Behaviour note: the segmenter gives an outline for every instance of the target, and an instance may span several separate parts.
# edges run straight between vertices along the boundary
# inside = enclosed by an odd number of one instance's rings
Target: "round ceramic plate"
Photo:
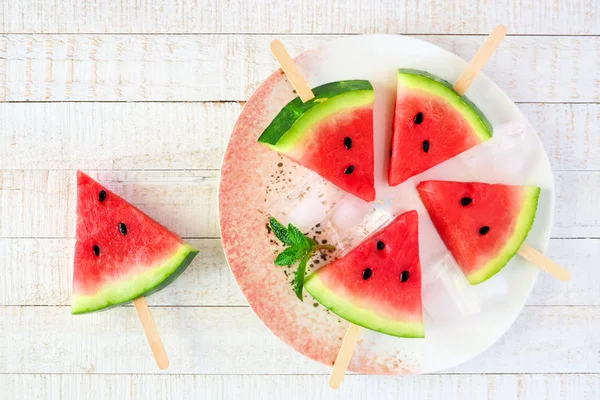
[[[542,188],[536,220],[526,242],[542,251],[548,243],[553,213],[553,188],[550,164],[539,140],[513,102],[492,82],[480,73],[466,94],[486,115],[494,127],[494,138],[394,188],[386,187],[387,158],[396,86],[396,72],[399,67],[426,70],[453,83],[467,63],[455,55],[427,42],[397,35],[366,35],[341,39],[304,53],[296,59],[298,69],[313,87],[329,82],[347,79],[368,79],[375,88],[374,124],[375,152],[376,210],[391,217],[409,209],[418,209],[420,217],[420,252],[423,271],[423,299],[426,339],[396,338],[364,329],[348,369],[356,372],[384,374],[429,373],[454,366],[473,358],[498,340],[513,323],[525,303],[537,276],[537,269],[516,255],[500,273],[481,285],[469,287],[456,272],[415,193],[415,184],[424,179],[470,180],[494,183],[535,184]],[[273,265],[274,254],[278,248],[266,226],[268,216],[283,208],[293,209],[303,196],[294,194],[298,187],[318,179],[307,170],[280,156],[257,142],[257,138],[284,105],[296,96],[284,74],[278,69],[261,85],[244,107],[231,136],[223,162],[219,192],[219,216],[225,254],[238,284],[253,310],[272,332],[297,351],[321,363],[331,365],[336,356],[348,324],[316,303],[306,294],[303,303],[296,298],[290,286],[290,270]],[[373,206],[357,200],[346,207],[368,210]],[[316,227],[311,232],[326,235],[325,229]],[[307,220],[315,217],[304,209]]]

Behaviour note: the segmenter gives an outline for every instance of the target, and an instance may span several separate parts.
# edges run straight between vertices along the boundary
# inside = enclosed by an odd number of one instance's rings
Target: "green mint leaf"
[[[309,251],[311,252],[306,253],[302,259],[295,273],[293,284],[293,288],[296,295],[300,301],[303,301],[303,295],[302,297],[305,276],[307,263],[313,254],[313,251]]]
[[[306,249],[300,249],[294,246],[287,248],[278,254],[278,255],[274,261],[275,265],[279,266],[283,266],[292,265],[303,257],[306,253]]]
[[[288,231],[287,229],[274,218],[273,217],[269,217],[269,224],[271,228],[271,229],[277,238],[285,245],[292,245],[292,243],[289,238]]]
[[[295,226],[290,223],[288,226],[288,237],[294,246],[301,248],[308,249],[312,248],[312,244],[308,238],[298,230]]]

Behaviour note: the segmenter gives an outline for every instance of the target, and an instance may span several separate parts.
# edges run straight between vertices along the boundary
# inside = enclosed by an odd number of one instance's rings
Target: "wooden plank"
[[[107,171],[101,172],[87,171],[106,186],[137,206],[158,221],[183,236],[194,237],[219,237],[217,214],[218,171]],[[30,170],[32,171],[0,171],[0,237],[74,237],[76,196],[76,171]]]
[[[555,219],[552,234],[557,237],[596,237],[600,236],[600,214],[597,212],[598,208],[598,200],[600,197],[600,172],[583,173],[572,171],[567,172],[560,172],[554,174],[556,192],[555,203]]]
[[[218,169],[231,131],[244,103],[225,103],[0,103],[0,120],[3,124],[3,133],[0,137],[0,148],[9,149],[0,159],[0,169],[170,169]],[[555,170],[600,170],[600,152],[593,150],[600,147],[600,104],[546,104],[519,104],[520,108],[538,132]]]
[[[593,150],[600,148],[600,104],[518,104],[521,110],[535,129],[542,141],[554,170],[600,170],[600,152]]]
[[[258,86],[277,66],[267,47],[273,36],[226,35],[122,35],[8,35],[0,38],[0,101],[245,101]],[[529,102],[598,102],[600,98],[600,70],[596,67],[600,61],[600,37],[511,36],[507,38],[483,70],[516,101]],[[480,36],[442,36],[420,36],[451,51],[469,60],[483,40]],[[341,36],[320,35],[316,36],[281,36],[289,52],[295,55]]]
[[[224,399],[286,399],[290,400],[319,399],[335,399],[358,400],[372,398],[375,393],[378,400],[415,399],[472,400],[536,399],[557,400],[596,400],[600,395],[600,375],[596,374],[490,375],[431,375],[398,377],[394,376],[371,376],[347,375],[341,388],[333,392],[326,386],[326,377],[321,375],[308,375],[296,376],[274,375],[265,376],[255,375],[84,375],[12,375],[0,375],[0,387],[4,388],[9,398],[77,399],[81,400],[112,399],[190,399],[194,398],[215,400]]]
[[[72,282],[72,264],[74,248],[74,239],[0,239],[0,305],[70,305]],[[199,249],[199,254],[183,275],[166,289],[146,298],[150,305],[173,306],[246,306],[247,304],[240,292],[226,262],[220,239],[191,239],[187,241]]]
[[[600,256],[600,239],[551,239],[547,253],[548,257],[568,269],[571,274],[571,280],[567,282],[561,282],[540,271],[538,280],[527,303],[531,305],[551,305],[555,306],[564,305],[600,305],[600,298],[598,294],[598,282],[600,282],[600,269],[596,267]]]
[[[158,0],[150,0],[142,7],[134,0],[121,0],[117,3],[108,3],[92,0],[51,2],[36,0],[7,1],[0,10],[0,31],[7,33],[238,33],[405,33],[431,33],[486,34],[498,22],[505,24],[510,33],[556,34],[600,34],[600,5],[595,1],[523,0],[519,1],[457,0],[450,6],[442,0],[398,3],[392,0],[359,0],[340,2],[333,0],[323,0],[316,3],[306,0],[292,3],[266,0],[249,3],[242,0],[227,1],[226,5],[208,0],[190,1],[180,0],[165,2]]]
[[[155,365],[132,307],[122,307],[105,312],[71,317],[67,307],[0,307],[0,331],[4,333],[0,348],[3,359],[3,373],[157,373]],[[266,329],[249,308],[202,308],[192,307],[160,308],[154,307],[152,311],[165,346],[172,361],[169,374],[328,374],[329,368],[305,358],[287,346]],[[600,373],[597,355],[600,350],[600,315],[598,307],[536,307],[526,306],[514,325],[499,342],[479,356],[460,367],[447,371],[453,373]]]
[[[217,213],[218,171],[90,171],[92,175],[156,219],[182,236],[191,237],[219,237]],[[76,186],[76,171],[34,170],[6,170],[0,172],[0,237],[52,237],[57,238],[74,237]],[[556,193],[556,206],[553,233],[554,237],[600,237],[600,217],[595,210],[600,193],[600,172],[563,171],[555,173]]]
[[[199,169],[218,169],[231,131],[243,105],[243,103],[230,103],[0,103],[0,116],[4,129],[0,139],[0,148],[7,149],[0,159],[0,169]]]
[[[70,305],[72,281],[72,266],[74,239],[0,239],[0,305]],[[200,253],[185,273],[166,289],[147,298],[149,304],[164,306],[247,306],[230,272],[219,239],[192,239],[188,242],[197,247]],[[548,256],[567,268],[571,273],[572,279],[566,284],[555,280],[542,272],[528,302],[531,305],[591,305],[600,306],[600,299],[597,294],[600,271],[595,264],[600,257],[600,239],[552,239],[549,245]]]

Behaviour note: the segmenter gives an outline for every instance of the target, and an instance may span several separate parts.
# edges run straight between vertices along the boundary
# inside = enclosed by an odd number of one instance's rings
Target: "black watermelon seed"
[[[400,281],[402,282],[406,282],[408,280],[409,276],[409,272],[407,271],[403,271],[400,275]]]
[[[384,242],[382,241],[378,241],[377,244],[377,249],[379,250],[383,250],[385,246]]]
[[[421,124],[423,120],[423,114],[420,112],[416,114],[413,121],[416,124]]]
[[[425,153],[428,153],[429,149],[429,142],[428,140],[424,140],[422,143],[422,148]]]
[[[392,157],[392,149],[390,149],[389,152],[389,156]]]
[[[472,203],[472,199],[469,197],[463,197],[461,200],[461,205],[463,206],[467,206]]]
[[[95,256],[99,256],[100,252],[100,249],[98,245],[94,245],[93,247],[93,251]]]
[[[118,224],[118,228],[121,234],[125,236],[127,233],[127,228],[125,224],[121,222],[121,223]]]
[[[354,166],[352,165],[349,166],[345,168],[347,169],[344,170],[344,174],[352,174],[354,170]]]
[[[345,137],[344,140],[344,145],[346,149],[351,149],[352,145],[352,139],[349,137]]]
[[[363,270],[362,274],[363,280],[365,280],[369,279],[372,275],[372,270],[371,268],[367,268]]]
[[[484,235],[488,233],[490,231],[490,227],[488,226],[484,226],[479,229],[479,231],[480,235]]]
[[[106,198],[106,192],[105,190],[101,190],[98,195],[98,198],[100,202],[103,202]]]

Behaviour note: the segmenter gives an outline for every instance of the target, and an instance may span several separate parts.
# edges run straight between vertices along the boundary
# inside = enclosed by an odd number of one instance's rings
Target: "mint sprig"
[[[310,259],[316,251],[323,250],[335,251],[336,247],[329,245],[320,245],[300,232],[295,226],[290,223],[287,228],[281,224],[273,217],[269,217],[269,225],[275,236],[287,247],[281,252],[277,256],[274,261],[275,265],[280,266],[285,266],[292,265],[299,261],[299,265],[295,272],[293,284],[293,288],[296,295],[303,302],[302,296],[307,264]]]

